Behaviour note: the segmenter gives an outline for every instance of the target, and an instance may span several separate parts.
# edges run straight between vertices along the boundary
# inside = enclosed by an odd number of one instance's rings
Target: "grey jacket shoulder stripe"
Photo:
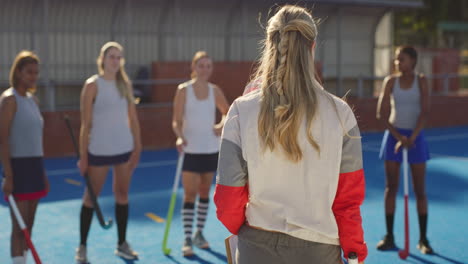
[[[345,134],[343,140],[342,155],[340,169],[340,173],[353,172],[363,168],[362,154],[362,150],[359,127],[356,124],[353,128],[348,131],[348,133],[351,137]]]
[[[246,185],[247,181],[248,174],[247,169],[247,164],[242,155],[242,151],[240,147],[236,144],[226,139],[222,139],[219,155],[217,183],[222,185],[234,187],[241,187]]]
[[[240,146],[241,144],[240,133],[239,114],[237,106],[237,101],[234,101],[229,110],[227,115],[222,134],[222,139],[227,139],[234,143],[235,143]]]

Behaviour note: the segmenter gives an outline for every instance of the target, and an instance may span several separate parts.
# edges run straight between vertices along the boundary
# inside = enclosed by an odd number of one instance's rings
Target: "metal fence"
[[[75,86],[82,82],[84,78],[96,73],[95,61],[101,47],[105,42],[113,40],[121,43],[125,47],[126,67],[131,79],[137,79],[140,72],[151,70],[151,63],[155,61],[189,61],[194,52],[201,49],[208,51],[213,58],[230,61],[254,60],[257,56],[257,44],[260,38],[257,10],[268,10],[268,4],[261,1],[228,1],[221,3],[217,0],[188,1],[184,0],[64,0],[0,0],[0,84],[8,83],[8,70],[16,54],[25,48],[37,52],[41,60],[41,81],[44,86],[46,108],[52,110],[56,108],[55,92],[60,92],[56,87]]]
[[[36,51],[42,60],[41,79],[45,87],[44,107],[50,110],[66,105],[73,100],[53,93],[69,93],[72,98],[79,89],[69,87],[74,86],[80,87],[84,79],[96,72],[95,60],[101,47],[106,41],[113,40],[120,42],[125,47],[126,67],[131,79],[138,79],[138,72],[151,70],[151,63],[155,61],[189,61],[196,50],[207,50],[216,61],[253,61],[259,57],[258,44],[264,33],[263,26],[268,18],[269,10],[277,1],[273,0],[196,0],[79,0],[0,0],[0,83],[6,83],[8,69],[16,54],[23,49],[30,49]],[[345,4],[356,1],[335,1],[317,0],[298,3],[312,9],[315,17],[320,19],[317,52],[317,60],[321,61],[324,69],[323,74],[328,78],[335,78],[338,94],[342,91],[343,79],[357,74],[370,75],[374,70],[374,50],[378,50],[382,43],[375,43],[375,35],[379,22],[386,13],[391,12],[392,3],[417,2],[421,1],[385,1],[385,5],[374,1],[368,5]]]
[[[7,76],[4,72],[20,49],[30,49],[38,52],[45,67],[42,73],[43,79],[51,78],[57,81],[82,80],[82,76],[88,76],[95,71],[94,62],[102,45],[109,40],[114,40],[123,44],[128,61],[127,68],[130,74],[135,74],[139,67],[149,67],[152,61],[189,61],[197,49],[206,49],[217,60],[236,61],[253,60],[258,56],[256,48],[260,35],[257,10],[268,10],[268,5],[260,1],[228,1],[221,3],[216,0],[189,1],[175,0],[79,0],[0,0],[0,7],[0,81],[5,81]]]
[[[150,80],[151,63],[155,61],[189,61],[196,50],[207,50],[217,61],[253,61],[259,57],[258,44],[264,31],[261,26],[267,20],[269,8],[278,1],[270,0],[257,1],[251,0],[99,0],[0,0],[0,88],[8,87],[8,70],[17,52],[23,49],[35,50],[42,60],[40,88],[38,92],[43,108],[49,110],[77,107],[84,79],[96,73],[95,61],[101,45],[112,39],[123,44],[127,61],[126,68],[134,84],[144,90],[163,83],[173,83],[175,87],[181,80]],[[339,95],[350,89],[354,95],[365,97],[372,96],[379,85],[379,78],[366,76],[385,74],[389,67],[375,67],[389,64],[391,53],[391,39],[392,9],[396,2],[403,7],[419,6],[421,1],[362,1],[373,3],[369,5],[358,5],[353,1],[338,1],[318,0],[299,2],[311,8],[315,17],[320,19],[316,59],[322,63],[326,86],[329,90]],[[439,76],[434,78],[455,78],[452,76]],[[259,12],[262,16],[259,24]]]

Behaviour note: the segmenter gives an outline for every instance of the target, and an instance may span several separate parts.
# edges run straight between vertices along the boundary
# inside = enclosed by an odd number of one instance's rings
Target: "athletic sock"
[[[118,245],[120,245],[124,242],[126,241],[126,232],[128,220],[129,210],[129,208],[128,204],[117,204],[116,202],[115,209],[115,216],[117,221],[118,235]]]
[[[182,216],[184,229],[184,234],[186,239],[189,238],[191,239],[192,233],[192,229],[194,218],[194,207],[195,207],[194,203],[186,202],[185,202],[183,206],[182,212]]]
[[[25,264],[26,262],[25,258],[23,257],[25,256],[16,256],[12,258],[12,264]]]
[[[386,221],[387,235],[393,236],[393,230],[394,218],[394,214],[386,214]]]
[[[427,220],[428,216],[427,213],[425,214],[418,214],[419,221],[420,233],[420,240],[426,240],[427,224]]]
[[[209,203],[209,199],[207,198],[200,198],[198,202],[197,211],[197,231],[202,231],[204,227],[206,220],[208,211]]]
[[[94,210],[95,209],[87,207],[84,205],[82,205],[80,216],[80,240],[81,238],[80,245],[86,246],[87,239],[91,224]]]

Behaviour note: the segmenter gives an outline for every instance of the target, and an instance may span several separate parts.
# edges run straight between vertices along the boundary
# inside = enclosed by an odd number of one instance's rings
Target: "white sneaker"
[[[129,260],[133,260],[138,259],[138,253],[132,249],[128,242],[126,241],[119,245],[118,245],[115,251],[115,255],[122,257]]]
[[[85,245],[80,245],[76,250],[75,260],[79,263],[82,264],[86,264],[88,263],[87,256],[87,250]]]
[[[207,241],[204,237],[201,231],[197,231],[194,236],[193,240],[193,244],[199,248],[204,249],[208,249],[210,247],[208,242]]]
[[[182,248],[182,253],[184,257],[189,257],[194,255],[192,244],[192,242],[191,238],[186,238],[184,242],[184,244]]]

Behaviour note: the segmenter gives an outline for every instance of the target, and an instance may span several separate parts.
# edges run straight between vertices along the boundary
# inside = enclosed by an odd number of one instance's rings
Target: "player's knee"
[[[13,229],[11,234],[13,238],[17,239],[21,239],[23,238],[23,234],[20,228],[13,228]]]
[[[27,226],[27,228],[30,234],[32,234],[33,224],[35,224],[31,221],[30,221],[26,224]]]
[[[415,195],[416,199],[420,201],[428,199],[426,197],[426,195],[425,191],[421,190],[417,191],[415,191]]]
[[[128,200],[128,190],[124,188],[118,188],[113,192],[115,193],[115,197],[117,201],[124,201]]]
[[[194,203],[196,199],[197,193],[195,192],[186,192],[184,195],[184,202]]]
[[[207,186],[201,186],[199,190],[199,192],[200,196],[207,197],[209,195],[210,189],[211,186],[209,185]]]
[[[87,208],[91,208],[95,207],[93,205],[93,203],[90,197],[86,192],[85,195],[83,197],[83,206],[84,204]]]
[[[398,189],[398,185],[391,184],[387,184],[385,191],[386,191],[387,196],[396,196],[397,191]]]

